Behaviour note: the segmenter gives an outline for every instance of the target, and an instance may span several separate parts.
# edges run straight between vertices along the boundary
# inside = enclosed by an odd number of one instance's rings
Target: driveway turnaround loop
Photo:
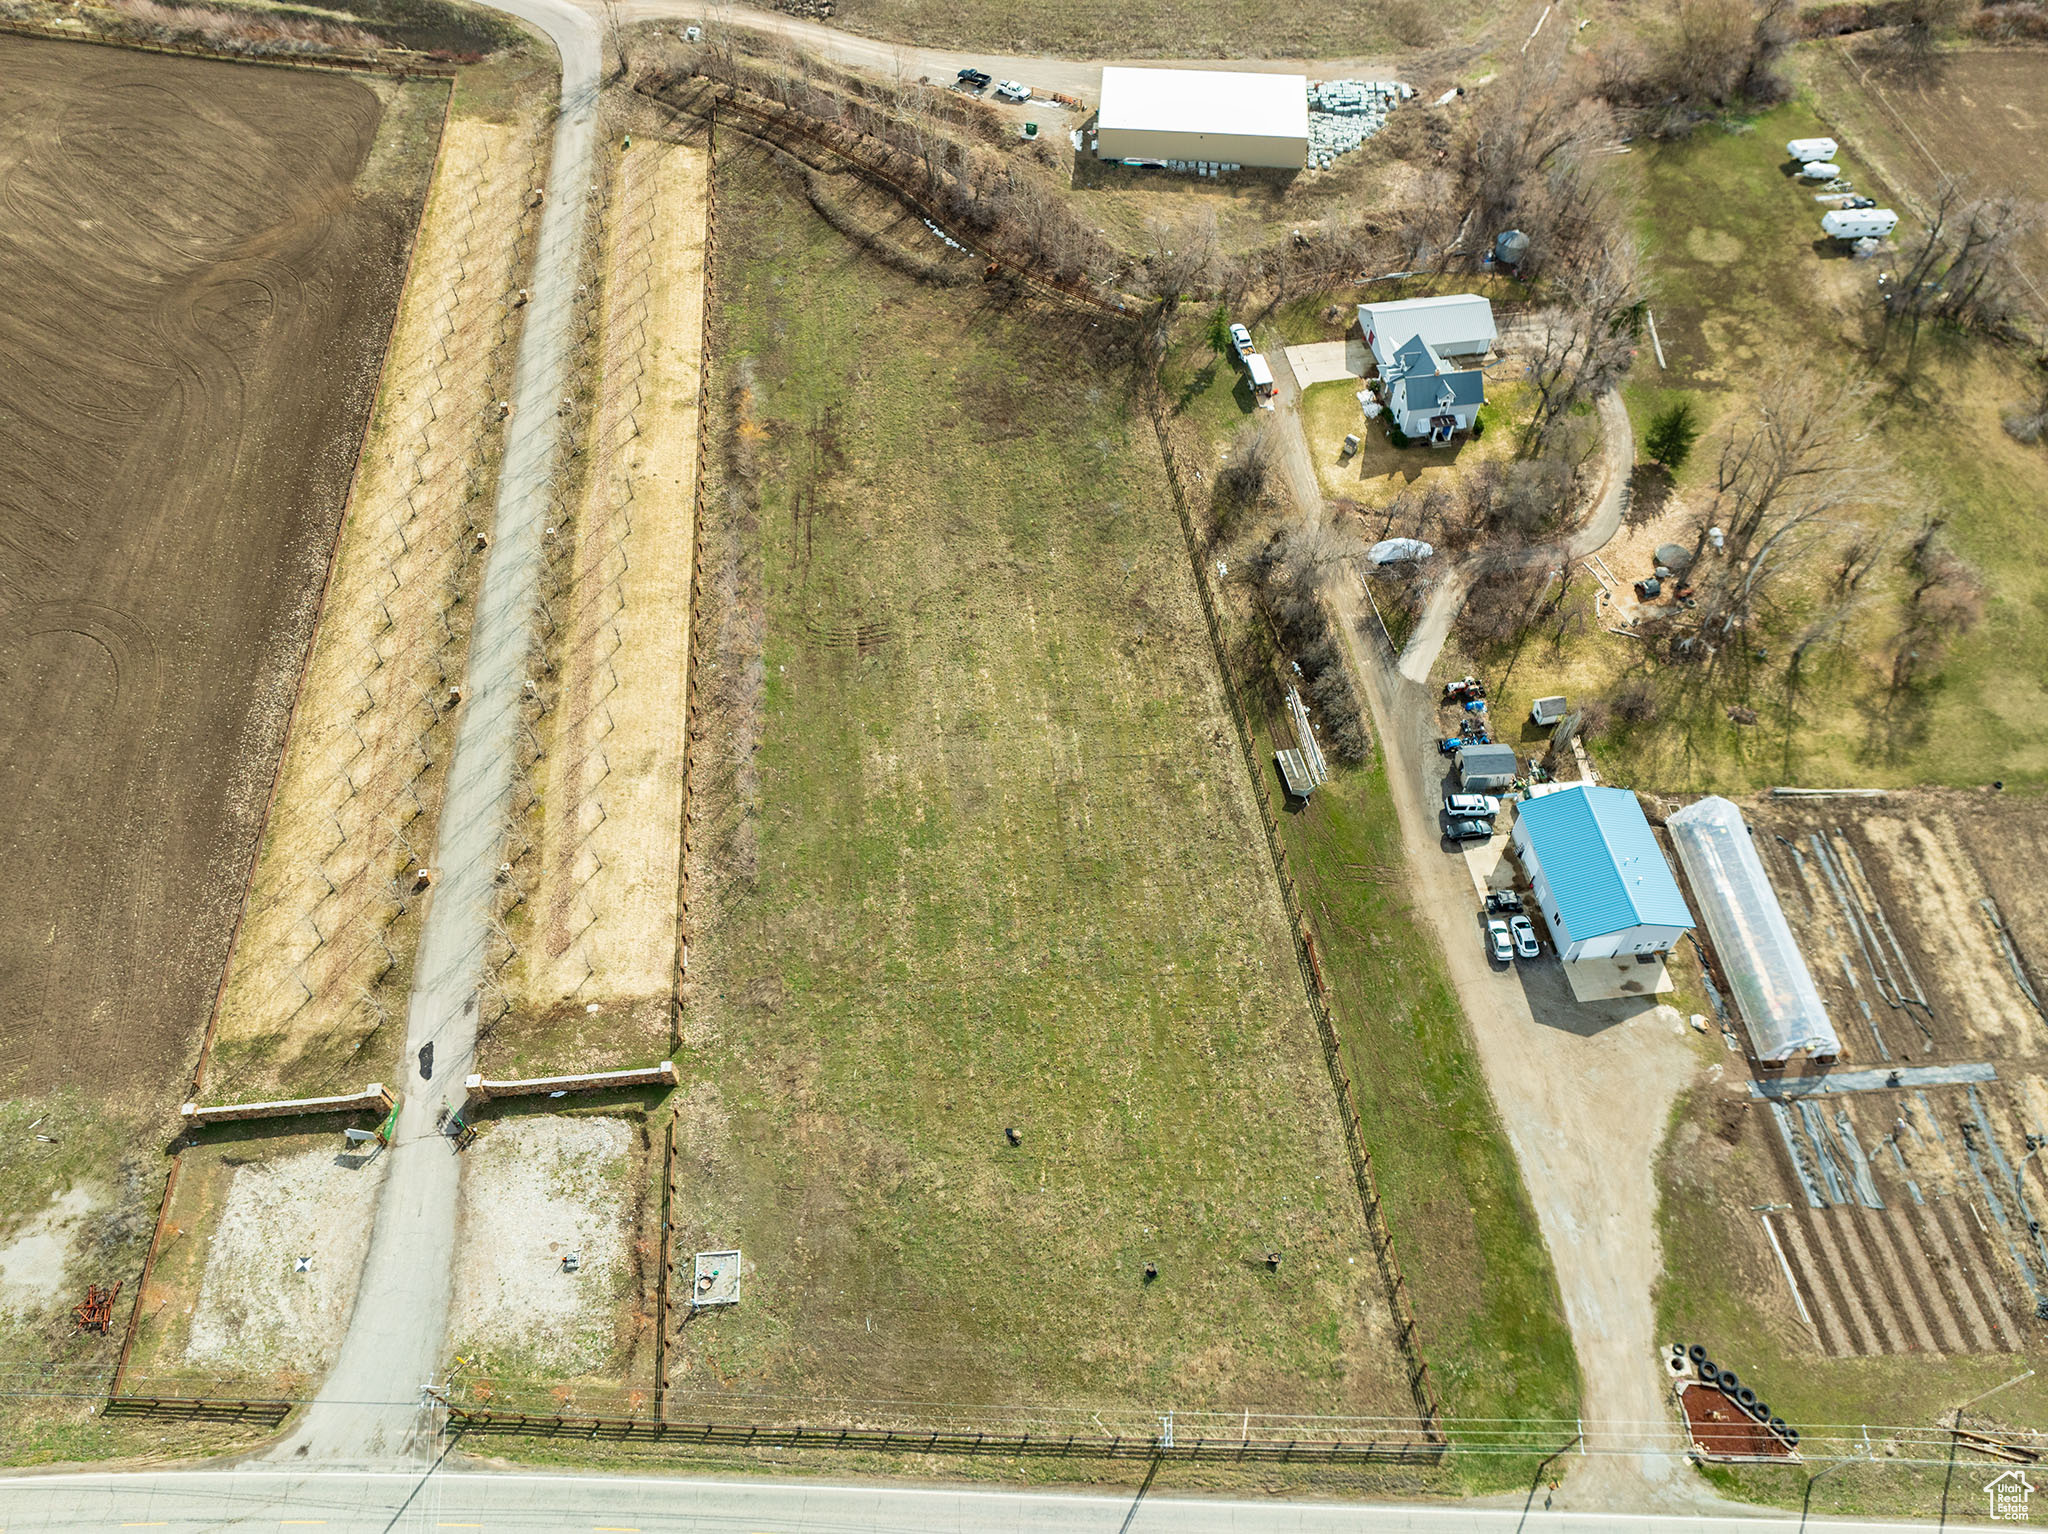
[[[561,99],[526,320],[518,351],[491,547],[479,592],[460,724],[443,802],[436,857],[440,877],[425,917],[408,1016],[407,1059],[431,1047],[442,1084],[458,1084],[472,1072],[481,979],[505,812],[510,801],[550,485],[558,466],[558,401],[563,396],[590,182],[602,44],[597,21],[565,0],[493,0],[496,7],[535,25],[557,45],[562,67]],[[408,1083],[353,1317],[336,1366],[297,1431],[276,1453],[295,1462],[386,1464],[412,1450],[423,1385],[436,1376],[445,1342],[458,1203],[458,1162],[435,1124],[441,1094],[416,1078]]]

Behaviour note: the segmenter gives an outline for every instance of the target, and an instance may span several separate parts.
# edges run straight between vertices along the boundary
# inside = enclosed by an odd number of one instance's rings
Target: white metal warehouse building
[[[1104,160],[1172,161],[1298,169],[1306,166],[1309,137],[1308,80],[1302,75],[1107,66],[1102,71],[1101,103],[1096,126],[1096,154]]]

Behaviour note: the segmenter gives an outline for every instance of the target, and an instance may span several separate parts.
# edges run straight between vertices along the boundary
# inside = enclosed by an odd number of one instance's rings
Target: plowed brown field
[[[0,628],[0,1093],[73,1083],[175,1084],[205,1023],[283,736],[429,170],[446,88],[134,54],[108,48],[0,38]]]

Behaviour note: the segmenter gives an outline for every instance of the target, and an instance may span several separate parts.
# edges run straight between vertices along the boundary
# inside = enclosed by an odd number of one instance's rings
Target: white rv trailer
[[[1829,212],[1821,220],[1824,233],[1834,239],[1852,241],[1868,238],[1882,238],[1891,234],[1898,224],[1898,215],[1890,209],[1846,209]]]
[[[1795,139],[1786,144],[1787,157],[1802,164],[1810,162],[1833,160],[1839,147],[1835,139],[1824,137],[1819,138]]]
[[[1799,174],[1802,179],[1818,182],[1833,180],[1842,175],[1839,165],[1829,161],[1815,161],[1802,164]]]

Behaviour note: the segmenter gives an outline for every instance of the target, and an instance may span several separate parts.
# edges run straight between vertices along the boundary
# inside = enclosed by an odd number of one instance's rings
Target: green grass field
[[[1577,1411],[1577,1366],[1556,1286],[1513,1155],[1501,1132],[1447,975],[1405,893],[1404,852],[1382,766],[1340,773],[1304,809],[1283,815],[1283,835],[1334,994],[1346,1056],[1405,1276],[1415,1295],[1425,1348],[1453,1416],[1570,1418]],[[1277,777],[1269,789],[1276,812],[1286,810]]]
[[[1441,955],[1408,900],[1399,827],[1381,763],[1339,772],[1303,810],[1279,814],[1284,846],[1331,990],[1336,1020],[1402,1269],[1414,1297],[1426,1357],[1438,1381],[1456,1440],[1458,1418],[1573,1417],[1578,1401],[1577,1365],[1550,1264],[1511,1149],[1501,1130]],[[1202,456],[1219,453],[1252,409],[1229,368],[1210,368],[1206,344],[1191,321],[1169,351],[1161,382]],[[1258,699],[1278,664],[1234,574],[1225,584],[1228,639],[1243,695]],[[1236,572],[1269,529],[1266,519],[1248,514],[1213,552]],[[1476,1489],[1527,1482],[1528,1465],[1476,1460],[1457,1464],[1465,1484]],[[1285,718],[1269,700],[1252,705],[1258,746],[1268,754]],[[1269,766],[1261,785],[1276,813],[1286,809],[1280,784]]]
[[[756,872],[694,886],[675,1216],[680,1251],[732,1244],[746,1252],[744,1304],[699,1316],[677,1335],[670,1378],[677,1400],[748,1395],[915,1403],[923,1416],[1015,1407],[1085,1423],[1096,1407],[1128,1422],[1167,1408],[1413,1414],[1320,1050],[1203,628],[1160,459],[1131,375],[1092,351],[1085,321],[1002,307],[990,292],[925,287],[868,259],[816,218],[778,171],[744,155],[721,166],[714,328],[713,546],[736,549],[731,579],[707,567],[705,633],[759,635],[759,703],[700,718],[697,847]],[[750,638],[708,666],[752,668]],[[759,464],[756,507],[737,463]]]
[[[1846,643],[1810,666],[1795,707],[1786,706],[1786,660],[1823,570],[1794,578],[1786,612],[1760,636],[1766,659],[1734,661],[1716,687],[1699,686],[1699,668],[1655,661],[1641,641],[1609,635],[1583,620],[1559,644],[1539,637],[1525,646],[1517,668],[1533,691],[1605,692],[1631,676],[1647,679],[1658,696],[1659,717],[1648,725],[1610,731],[1595,748],[1617,779],[1666,790],[1738,790],[1780,782],[1866,785],[2048,781],[2048,675],[2033,658],[2048,654],[2048,544],[2037,511],[2048,498],[2048,453],[2013,442],[1999,427],[2000,413],[2026,390],[2024,356],[1969,336],[1925,335],[1920,378],[1902,393],[1879,371],[1881,436],[1918,505],[1946,515],[1953,546],[1981,572],[1987,591],[1983,621],[1951,643],[1934,682],[1901,700],[1887,697],[1888,643],[1897,629],[1902,572],[1891,557],[1873,575],[1874,595],[1852,622]],[[1727,130],[1706,129],[1683,143],[1641,146],[1623,166],[1638,184],[1637,228],[1647,247],[1656,320],[1669,370],[1660,372],[1646,346],[1626,392],[1639,435],[1657,406],[1685,393],[1709,424],[1738,418],[1763,370],[1788,361],[1829,373],[1870,374],[1862,347],[1874,319],[1875,267],[1820,250],[1819,205],[1780,172],[1784,140],[1829,129],[1808,99]],[[1711,498],[1714,438],[1706,437],[1678,481],[1678,497],[1704,507]],[[1846,139],[1842,161],[1861,189],[1896,200]],[[1725,716],[1739,702],[1758,710],[1760,724],[1741,728]],[[1614,568],[1625,581],[1648,571]]]

